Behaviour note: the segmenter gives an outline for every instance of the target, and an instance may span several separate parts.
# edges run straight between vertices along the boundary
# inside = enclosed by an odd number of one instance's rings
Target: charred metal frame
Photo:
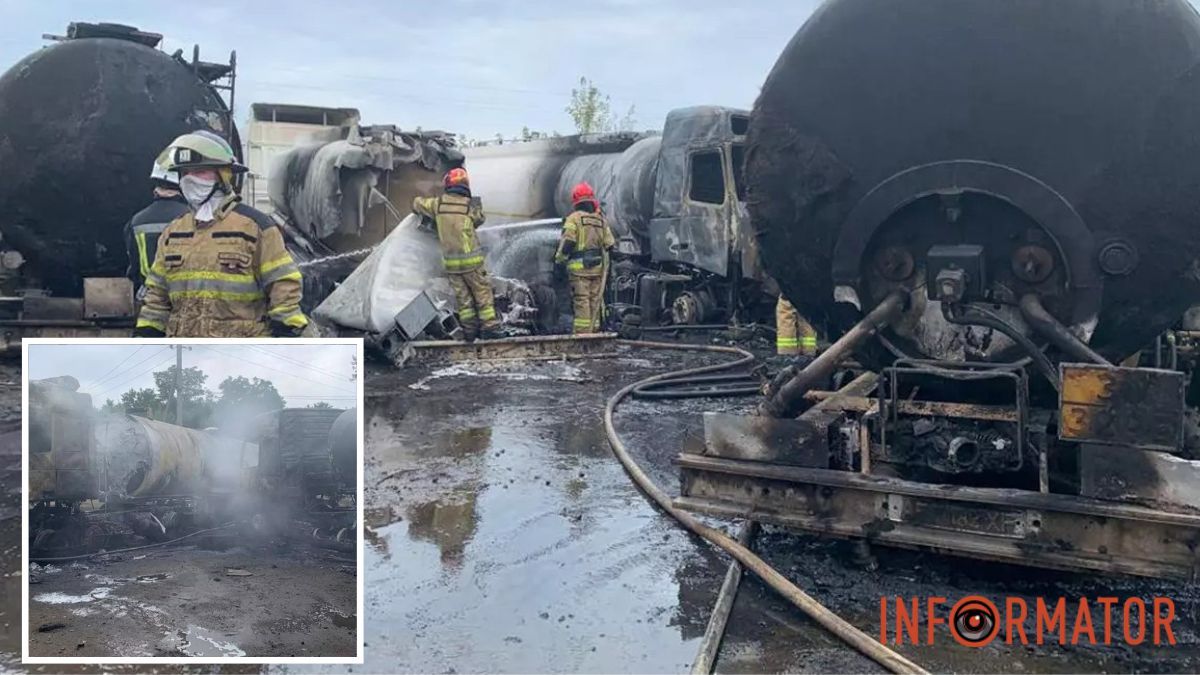
[[[811,391],[804,398],[818,402],[795,421],[817,427],[841,416],[843,434],[860,453],[859,472],[812,466],[810,453],[756,457],[709,441],[704,454],[680,454],[682,489],[676,507],[715,516],[743,518],[812,533],[1030,566],[1194,580],[1200,577],[1200,514],[1049,492],[1046,477],[1046,447],[1039,447],[1039,490],[975,487],[914,481],[872,474],[870,419],[882,420],[901,414],[1019,423],[1023,436],[1031,414],[1025,396],[1028,384],[1019,368],[985,374],[989,377],[1012,378],[1017,392],[1017,407],[905,400],[885,391],[879,380],[921,370],[919,361],[908,361],[877,374],[866,373],[835,392]],[[706,414],[706,428],[721,425],[720,414]],[[745,418],[742,425],[752,428],[771,418]],[[882,430],[877,442],[887,443]]]
[[[1028,426],[1028,379],[1023,368],[1015,364],[1002,364],[971,362],[948,362],[907,358],[897,359],[894,365],[883,370],[882,386],[876,388],[878,409],[889,421],[897,422],[901,413],[918,416],[940,417],[992,421],[998,421],[993,409],[976,412],[975,405],[948,402],[925,402],[929,407],[924,410],[919,406],[908,406],[906,410],[901,410],[899,394],[901,376],[907,374],[931,376],[939,376],[938,371],[945,371],[952,380],[955,375],[973,380],[998,379],[1012,379],[1014,386],[1014,414],[1006,421],[1015,422],[1017,428],[1015,450],[1019,458],[1024,458],[1025,433]],[[879,441],[881,452],[886,455],[888,446],[886,424],[879,424]],[[1044,455],[1045,449],[1039,449],[1039,453]],[[1045,462],[1045,458],[1041,456],[1040,461]]]

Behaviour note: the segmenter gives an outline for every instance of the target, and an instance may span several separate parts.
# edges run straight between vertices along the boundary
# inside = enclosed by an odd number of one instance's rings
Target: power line
[[[276,353],[268,349],[260,347],[256,345],[240,345],[243,347],[290,363],[305,368],[314,372],[336,378],[343,381],[348,379],[345,375],[324,369],[315,367],[310,364]]]
[[[295,378],[307,381],[323,387],[331,387],[330,383],[316,381],[297,374],[284,371],[268,366],[264,364],[251,361],[240,356],[219,350],[205,344],[202,348],[223,355],[227,357],[236,359],[252,365],[276,372]],[[350,392],[344,390],[337,390],[344,394],[349,394]]]
[[[118,363],[111,369],[102,376],[92,381],[93,384],[97,384],[102,381],[115,371],[122,365],[145,348],[146,345],[141,345]],[[81,387],[84,389],[88,389],[91,385],[88,387]]]
[[[101,393],[105,393],[124,386],[134,381],[148,373],[153,371],[161,366],[165,365],[174,361],[174,353],[172,355],[160,361],[156,364],[119,384],[105,389],[94,395],[98,397]]]
[[[108,377],[91,385],[93,389],[103,392],[104,391],[108,391],[111,387],[104,389],[98,389],[98,387],[106,382],[111,382],[116,380],[155,358],[156,354],[152,352],[148,357],[137,363],[119,372],[115,376]]]

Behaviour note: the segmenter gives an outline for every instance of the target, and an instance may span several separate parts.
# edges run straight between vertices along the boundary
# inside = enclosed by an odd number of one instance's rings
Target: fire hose
[[[669,496],[657,486],[633,459],[615,429],[614,414],[618,405],[636,389],[658,382],[708,374],[747,365],[756,360],[754,355],[741,348],[642,341],[620,341],[626,345],[645,348],[696,351],[738,355],[742,357],[729,362],[686,369],[652,376],[626,386],[607,400],[604,413],[605,430],[614,453],[634,482],[662,509],[695,534],[721,548],[812,619],[864,655],[893,673],[926,673],[921,667],[861,631],[821,604],[794,584],[746,547],[724,532],[700,522],[697,518],[674,507]]]

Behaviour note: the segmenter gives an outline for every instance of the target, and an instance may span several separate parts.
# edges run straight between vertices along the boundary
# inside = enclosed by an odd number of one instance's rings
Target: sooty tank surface
[[[228,129],[226,106],[216,92],[187,65],[156,49],[128,39],[93,37],[60,41],[23,58],[0,77],[0,229],[8,245],[20,251],[29,262],[26,269],[57,294],[78,293],[82,286],[80,276],[124,276],[127,262],[121,231],[128,218],[150,202],[152,188],[149,177],[153,160],[175,136],[205,127],[232,139],[235,148],[240,146],[235,130]]]
[[[796,34],[769,75],[753,112],[746,168],[752,219],[767,269],[797,306],[839,328],[895,288],[913,289],[917,301],[892,337],[917,352],[940,358],[964,358],[964,336],[946,324],[925,293],[926,265],[932,247],[965,244],[982,247],[983,286],[979,298],[1020,325],[1019,298],[1035,293],[1053,315],[1111,359],[1139,349],[1200,299],[1198,216],[1200,209],[1200,69],[1200,17],[1184,0],[1018,0],[830,0]]]

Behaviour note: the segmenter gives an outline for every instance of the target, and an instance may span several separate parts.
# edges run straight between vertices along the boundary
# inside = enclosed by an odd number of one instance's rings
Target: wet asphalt
[[[367,672],[390,664],[395,670],[438,672],[682,672],[690,668],[728,561],[661,513],[635,488],[609,450],[601,419],[604,400],[625,384],[651,374],[730,358],[633,349],[616,358],[569,362],[371,372],[367,383],[366,482],[369,533],[366,551]],[[1058,573],[888,548],[864,549],[850,542],[830,541],[767,528],[754,545],[762,556],[808,592],[872,636],[880,632],[880,596],[944,596],[952,602],[967,595],[1035,597],[1168,596],[1176,599],[1175,647],[993,644],[978,650],[942,641],[932,646],[904,646],[899,651],[930,670],[962,672],[1192,672],[1200,661],[1196,590],[1188,584]],[[877,672],[881,669],[834,638],[755,579],[746,576],[717,664],[717,672]],[[629,401],[617,412],[616,428],[644,469],[671,494],[679,492],[674,456],[702,444],[702,411],[748,411],[750,399],[674,402]]]

